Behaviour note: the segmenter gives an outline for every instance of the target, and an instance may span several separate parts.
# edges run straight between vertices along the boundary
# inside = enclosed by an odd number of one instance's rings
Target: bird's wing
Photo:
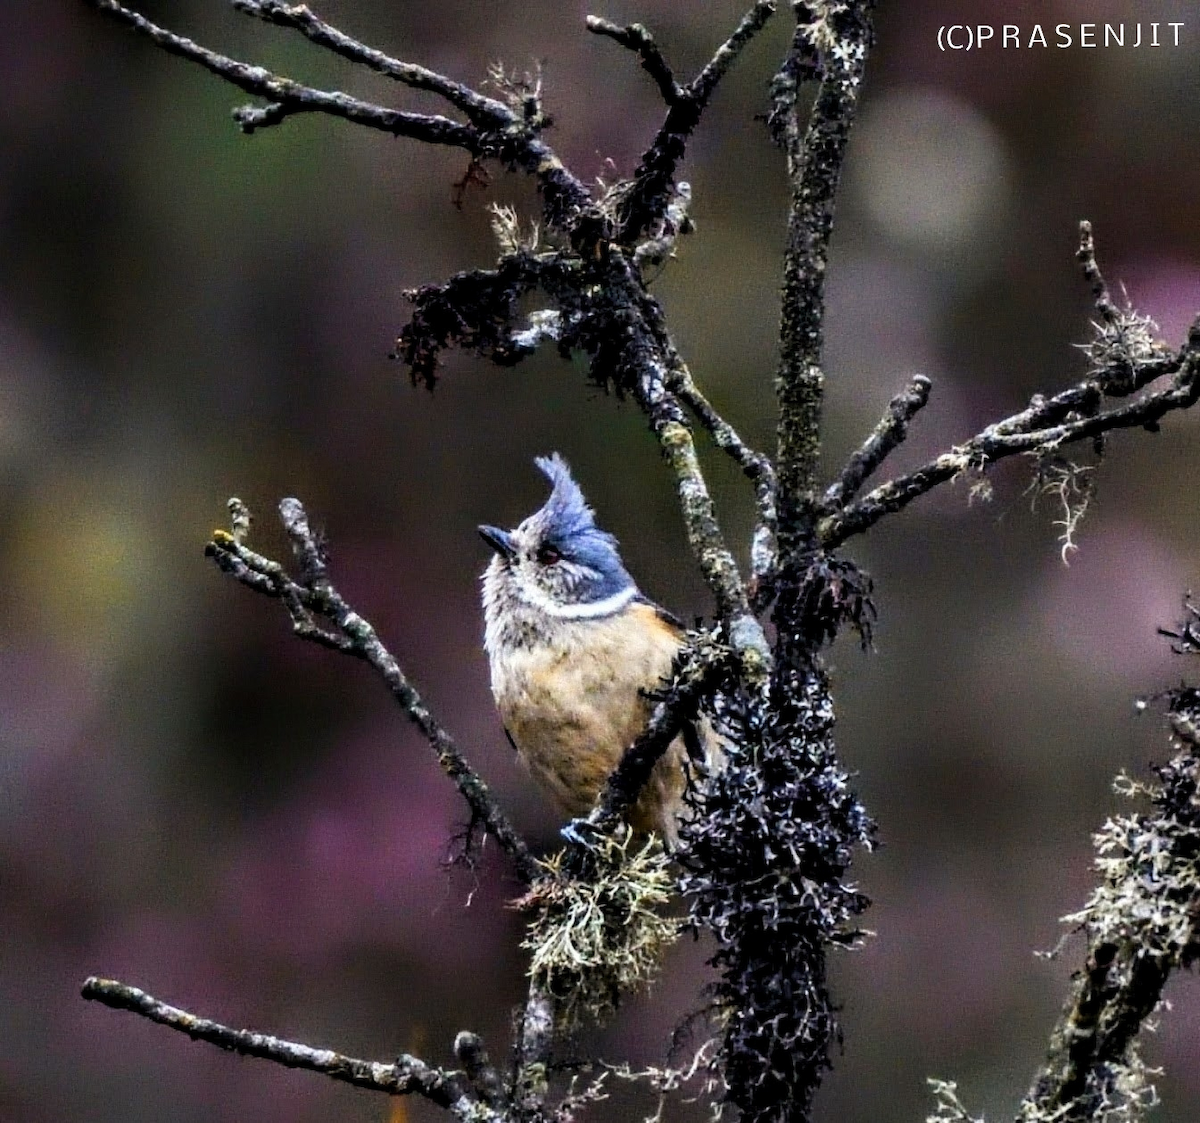
[[[645,605],[653,610],[660,621],[668,625],[679,633],[681,638],[686,629],[684,625],[680,619],[668,610],[639,593],[635,598],[635,602]]]

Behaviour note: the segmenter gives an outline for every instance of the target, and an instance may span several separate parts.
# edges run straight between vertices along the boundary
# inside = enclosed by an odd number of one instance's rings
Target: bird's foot
[[[569,843],[591,853],[596,851],[605,833],[598,825],[589,818],[574,818],[560,829],[560,836]]]

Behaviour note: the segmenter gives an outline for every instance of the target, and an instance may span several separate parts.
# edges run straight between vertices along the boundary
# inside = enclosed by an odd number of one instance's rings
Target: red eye
[[[539,548],[536,555],[536,560],[540,565],[549,566],[553,565],[560,561],[562,556],[561,552],[554,545],[546,544]]]

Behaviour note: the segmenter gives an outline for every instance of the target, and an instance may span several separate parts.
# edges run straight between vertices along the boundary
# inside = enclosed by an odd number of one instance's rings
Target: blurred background
[[[453,207],[463,156],[308,117],[247,139],[229,121],[239,93],[69,1],[29,0],[5,12],[0,113],[0,1120],[367,1121],[440,1118],[438,1113],[226,1054],[77,998],[85,975],[108,974],[216,1019],[384,1060],[405,1049],[448,1064],[454,1031],[475,1028],[501,1056],[524,975],[512,880],[492,852],[476,878],[440,865],[464,810],[424,745],[365,667],[293,640],[281,610],[218,575],[201,550],[233,494],[257,512],[253,544],[282,557],[276,501],[299,495],[331,538],[336,582],[379,631],[539,850],[554,847],[557,821],[517,767],[490,705],[478,603],[479,521],[513,525],[544,497],[532,456],[561,450],[644,589],[687,618],[712,608],[684,544],[671,486],[639,411],[587,386],[582,368],[547,355],[504,372],[452,353],[435,394],[414,390],[387,354],[407,314],[402,290],[495,260],[485,204],[499,198],[536,217],[529,184],[501,173]],[[874,654],[834,648],[842,749],[885,844],[857,865],[877,939],[833,964],[847,1042],[818,1104],[818,1120],[914,1122],[930,1109],[925,1077],[955,1078],[971,1110],[1009,1119],[1041,1057],[1079,945],[1054,964],[1037,959],[1092,885],[1089,833],[1120,807],[1109,781],[1168,752],[1159,715],[1133,716],[1133,697],[1200,674],[1171,656],[1155,629],[1178,619],[1183,591],[1200,583],[1200,416],[1169,416],[1161,432],[1115,435],[1068,567],[1061,560],[1052,502],[1030,511],[1028,463],[997,469],[991,503],[971,502],[967,482],[944,488],[852,543],[851,554],[875,576],[881,617]],[[959,3],[882,3],[863,113],[852,142],[829,279],[827,475],[833,473],[912,373],[931,376],[935,392],[891,470],[911,465],[1081,376],[1092,305],[1073,258],[1080,218],[1093,220],[1105,273],[1177,346],[1200,305],[1200,29],[1194,4],[1064,0],[971,4],[973,22],[1038,24],[1185,20],[1179,48],[937,50],[937,26],[963,19]],[[626,52],[583,31],[587,11],[652,27],[680,75],[692,75],[740,18],[743,1],[604,0],[588,6],[551,0],[328,0],[319,12],[394,54],[476,82],[495,59],[518,71],[542,64],[554,145],[582,178],[627,176],[662,115],[653,86]],[[756,118],[789,31],[781,15],[720,89],[687,161],[698,230],[655,284],[699,383],[755,445],[771,446],[778,280],[786,194],[780,161]],[[211,0],[143,5],[144,11],[205,42],[306,80],[411,107],[433,106]],[[659,984],[579,1049],[654,1064],[705,981],[703,944],[679,947]],[[1163,1123],[1200,1114],[1200,985],[1176,979],[1148,1059],[1162,1067]],[[722,514],[743,555],[752,517],[744,481],[705,448]],[[648,1100],[622,1093],[594,1118],[636,1118]]]

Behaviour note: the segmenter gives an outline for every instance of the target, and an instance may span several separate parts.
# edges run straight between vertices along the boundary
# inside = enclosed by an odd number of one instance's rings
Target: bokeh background
[[[293,640],[280,610],[219,576],[201,554],[232,493],[258,512],[254,541],[269,554],[286,549],[272,512],[281,495],[299,495],[332,538],[336,581],[381,633],[537,846],[553,847],[557,822],[516,766],[490,705],[477,599],[480,520],[512,525],[542,500],[533,455],[563,451],[645,590],[686,617],[710,611],[653,441],[636,409],[588,386],[582,369],[548,354],[506,372],[451,354],[436,394],[413,390],[387,354],[406,316],[403,289],[494,260],[485,204],[497,197],[535,215],[529,184],[501,174],[453,207],[463,157],[312,118],[245,139],[228,119],[239,94],[67,0],[31,0],[6,8],[0,46],[0,1035],[0,1120],[376,1121],[438,1114],[226,1054],[77,998],[85,975],[105,973],[222,1020],[383,1059],[409,1048],[445,1064],[456,1029],[479,1029],[501,1054],[524,971],[511,881],[494,855],[474,877],[440,868],[462,809],[422,743],[366,668]],[[842,748],[886,845],[857,865],[877,939],[834,964],[847,1041],[816,1112],[822,1121],[921,1120],[929,1108],[925,1076],[954,1077],[972,1109],[1009,1118],[1041,1056],[1077,945],[1057,964],[1037,960],[1091,884],[1089,833],[1118,808],[1109,780],[1167,752],[1159,716],[1133,717],[1132,698],[1191,675],[1156,635],[1200,578],[1200,416],[1170,416],[1161,433],[1116,435],[1069,567],[1061,561],[1053,503],[1031,512],[1026,463],[996,470],[992,503],[971,502],[965,482],[919,502],[850,549],[876,579],[881,616],[875,654],[834,649]],[[863,114],[853,140],[829,280],[828,472],[834,471],[913,372],[933,378],[934,395],[892,468],[911,464],[1080,376],[1091,307],[1073,258],[1078,219],[1093,220],[1105,271],[1176,345],[1200,306],[1200,25],[1188,3],[1061,0],[970,4],[972,22],[1041,24],[1185,20],[1180,47],[938,52],[937,26],[963,19],[962,4],[883,3]],[[496,59],[519,71],[541,63],[559,151],[584,179],[627,175],[662,114],[652,85],[625,52],[582,31],[586,11],[650,24],[681,74],[692,74],[738,19],[740,1],[330,0],[321,13],[403,57],[476,81]],[[757,115],[788,30],[781,16],[725,82],[694,142],[687,167],[698,230],[656,283],[683,353],[714,400],[758,446],[772,443],[772,372],[785,181]],[[411,106],[429,105],[213,0],[173,0],[143,10],[209,43],[312,81]],[[659,985],[582,1048],[652,1064],[704,981],[704,946],[680,947]],[[1162,1066],[1163,1123],[1200,1113],[1200,985],[1180,978],[1148,1053]],[[751,515],[743,481],[705,451],[733,539],[745,544]],[[646,1101],[622,1093],[595,1118],[637,1118]]]

